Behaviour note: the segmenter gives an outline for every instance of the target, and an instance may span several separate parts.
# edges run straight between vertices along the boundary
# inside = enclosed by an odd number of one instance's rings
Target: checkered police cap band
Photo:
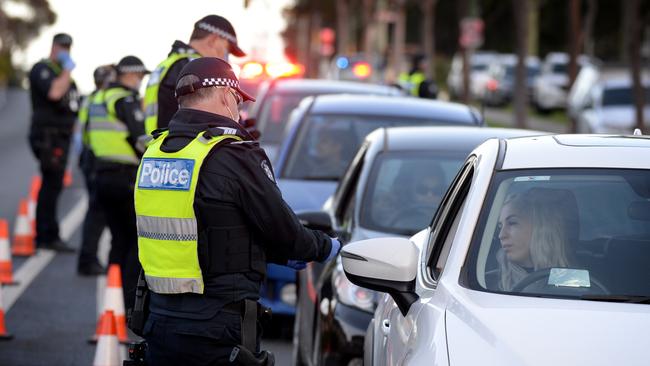
[[[138,65],[130,65],[128,66],[118,66],[118,71],[121,73],[148,73],[148,70],[144,67],[146,66]]]
[[[239,90],[239,81],[228,78],[206,78],[201,81],[196,82],[192,84],[177,88],[175,92],[177,97],[185,95],[190,94],[201,88],[214,87],[230,87]]]
[[[197,26],[199,28],[214,34],[218,35],[235,44],[237,43],[236,37],[233,35],[223,30],[205,22],[199,22]]]

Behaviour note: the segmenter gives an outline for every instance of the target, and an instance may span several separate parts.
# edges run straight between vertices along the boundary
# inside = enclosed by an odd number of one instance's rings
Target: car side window
[[[474,171],[474,164],[475,157],[470,157],[458,174],[446,194],[433,222],[431,234],[427,251],[427,269],[432,279],[437,281],[444,268],[453,240],[453,234],[456,230],[460,219],[460,213],[470,188],[471,183]]]

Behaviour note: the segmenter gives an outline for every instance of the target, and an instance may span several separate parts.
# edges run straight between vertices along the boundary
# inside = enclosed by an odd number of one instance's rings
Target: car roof
[[[368,115],[372,116],[424,118],[432,120],[439,119],[446,121],[456,121],[479,125],[480,115],[475,110],[462,104],[410,97],[367,95],[321,95],[314,98],[311,107],[310,114]]]
[[[502,166],[503,170],[537,168],[617,168],[650,169],[650,136],[585,135],[577,135],[556,135],[514,138],[506,140],[506,148]]]
[[[312,79],[279,79],[274,81],[271,87],[274,91],[270,93],[322,94],[331,93],[366,93],[386,95],[397,95],[401,92],[396,87],[375,84],[347,81],[332,80]]]
[[[540,131],[503,128],[493,128],[469,126],[419,126],[417,127],[394,127],[377,129],[368,135],[367,139],[373,145],[378,145],[378,149],[385,151],[459,151],[468,153],[483,142],[491,138],[509,138],[523,136],[541,135],[546,133]]]

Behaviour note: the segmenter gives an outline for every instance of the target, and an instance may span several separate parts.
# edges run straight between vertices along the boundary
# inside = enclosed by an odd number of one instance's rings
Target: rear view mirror
[[[349,243],[341,249],[341,255],[344,272],[349,280],[356,285],[381,292],[387,292],[392,296],[403,315],[407,313],[412,303],[419,298],[414,292],[418,263],[419,250],[410,240],[402,238],[377,238]]]
[[[302,225],[310,229],[322,231],[331,236],[334,236],[332,224],[329,214],[323,211],[306,211],[297,213],[297,216]]]

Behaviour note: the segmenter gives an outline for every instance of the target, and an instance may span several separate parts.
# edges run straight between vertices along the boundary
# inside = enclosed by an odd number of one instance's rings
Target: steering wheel
[[[429,220],[433,217],[433,209],[430,205],[418,204],[412,204],[407,206],[399,208],[397,210],[389,221],[388,224],[391,226],[397,226],[397,224],[403,220],[407,220],[407,222],[411,222],[413,220],[421,220],[422,217],[430,214]]]
[[[543,280],[547,280],[550,275],[551,270],[550,268],[546,268],[531,273],[526,277],[520,281],[512,288],[511,292],[522,292],[527,288]],[[596,278],[590,275],[590,283],[592,286],[587,289],[592,290],[595,288],[599,291],[604,294],[610,294],[610,291]],[[580,289],[584,290],[587,288],[561,287],[563,289],[572,289],[570,290]]]

